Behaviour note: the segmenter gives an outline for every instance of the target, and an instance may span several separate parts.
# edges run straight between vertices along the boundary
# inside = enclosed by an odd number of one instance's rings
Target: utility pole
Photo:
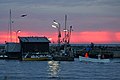
[[[9,33],[10,31],[10,42],[12,42],[12,25],[11,14],[11,8],[10,11],[10,17],[9,15],[10,20],[9,25],[10,29]]]

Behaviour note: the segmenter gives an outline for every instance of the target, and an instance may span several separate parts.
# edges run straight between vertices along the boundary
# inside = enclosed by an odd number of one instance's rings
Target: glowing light
[[[18,30],[17,33],[20,33],[21,31],[22,30]]]
[[[52,38],[48,38],[48,40],[52,41]]]
[[[57,26],[53,25],[52,26],[53,28],[57,28]]]
[[[65,29],[62,31],[66,32],[69,30]]]
[[[53,19],[53,23],[56,25],[59,25],[59,23],[54,20]]]

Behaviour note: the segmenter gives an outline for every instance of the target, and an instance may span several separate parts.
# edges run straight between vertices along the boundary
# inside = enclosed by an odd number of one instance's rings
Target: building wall
[[[21,57],[21,56],[20,52],[6,52],[5,54],[8,56],[7,59],[20,59]]]
[[[20,48],[21,48],[19,43],[6,43],[5,50],[5,54],[7,57],[7,59],[19,59],[21,56],[20,52]]]
[[[49,52],[49,43],[45,43],[35,42],[26,42],[24,43],[25,42],[21,43],[22,52]]]

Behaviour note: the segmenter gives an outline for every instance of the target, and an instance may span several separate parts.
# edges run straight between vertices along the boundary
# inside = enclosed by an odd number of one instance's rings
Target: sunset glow
[[[120,32],[115,33],[113,32],[91,32],[87,31],[89,32],[72,32],[71,39],[70,38],[70,43],[81,43],[79,44],[84,43],[88,43],[92,42],[97,43],[119,43],[120,41]],[[47,32],[43,33],[33,32],[22,32],[18,34],[18,36],[25,37],[31,37],[29,36],[37,37],[41,37],[45,36],[49,38],[51,41],[51,43],[57,43],[57,33],[51,33]],[[9,36],[5,33],[4,32],[0,32],[0,43],[4,43],[5,41],[9,42],[10,40],[9,41]],[[15,32],[14,34],[13,32],[12,41],[15,42],[16,38]],[[63,36],[61,39],[62,41],[62,39],[64,36],[64,35],[62,32]]]
[[[10,27],[12,30],[12,42],[15,42],[19,40],[15,38],[19,36],[24,37],[31,37],[29,36],[38,37],[45,36],[49,38],[51,41],[51,43],[57,43],[58,37],[58,30],[57,28],[53,28],[52,29],[52,25],[54,25],[53,27],[57,27],[53,24],[57,24],[55,22],[59,23],[59,27],[62,32],[61,35],[62,33],[61,41],[63,40],[64,34],[63,30],[65,29],[69,30],[71,25],[73,30],[71,35],[70,42],[71,43],[79,44],[83,43],[92,43],[90,42],[97,43],[103,43],[107,44],[116,43],[120,43],[120,1],[118,0],[61,0],[57,1],[53,0],[48,0],[47,2],[44,0],[10,0],[12,1],[4,0],[0,0],[0,43],[5,43],[5,41],[10,42],[10,37],[8,34],[8,30],[10,33]],[[21,32],[16,35],[16,30],[21,30]],[[10,25],[10,21],[11,23],[11,28]],[[65,20],[65,16],[66,14],[66,18]]]
[[[74,40],[70,40],[75,43],[77,43],[75,42],[80,43],[88,43],[92,42],[99,43],[109,43],[120,42],[120,38],[119,35],[115,35],[119,33],[107,32],[81,32],[79,33],[75,33],[75,34],[79,34],[76,36],[75,35],[75,39],[73,35],[73,37],[71,37],[76,40],[76,39],[78,40],[74,42]],[[74,32],[73,34],[74,35]]]

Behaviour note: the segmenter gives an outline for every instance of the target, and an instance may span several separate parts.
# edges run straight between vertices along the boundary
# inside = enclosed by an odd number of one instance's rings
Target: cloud
[[[5,9],[5,8],[9,9],[11,6],[11,8],[24,9],[24,10],[27,9],[34,9],[34,12],[36,9],[36,11],[40,10],[41,12],[45,11],[54,12],[55,14],[55,11],[59,13],[60,12],[64,12],[79,13],[101,13],[99,12],[105,13],[107,9],[107,13],[108,11],[108,9],[113,7],[114,8],[109,10],[115,10],[114,7],[117,8],[117,7],[119,8],[115,11],[119,10],[120,13],[119,7],[120,9],[120,0],[0,0],[0,4],[2,7],[5,6],[7,6],[3,8]],[[8,5],[9,7],[7,7]]]
[[[62,29],[64,26],[64,15],[67,14],[68,14],[68,19],[67,24],[68,28],[71,24],[73,27],[75,32],[86,31],[104,31],[119,32],[120,18],[120,0],[0,0],[0,11],[1,9],[0,16],[0,31],[6,31],[8,30],[9,16],[9,9],[12,9],[12,20],[14,20],[13,29],[15,30],[19,29],[29,31],[34,31],[39,32],[37,31],[43,32],[47,31],[52,32],[56,32],[56,30],[52,29],[51,26],[52,22],[54,19],[61,23]],[[27,17],[21,19],[20,16],[20,14],[25,14],[23,13],[27,14]]]
[[[114,6],[120,6],[120,0],[0,0],[0,4],[9,4],[7,3],[11,4],[15,3],[13,4],[23,4],[23,5],[25,4],[29,5],[33,4],[38,5],[36,4],[43,5],[47,5],[51,6],[49,5],[63,6],[74,6],[72,7],[77,6],[90,6],[97,5],[101,6],[105,5]]]

